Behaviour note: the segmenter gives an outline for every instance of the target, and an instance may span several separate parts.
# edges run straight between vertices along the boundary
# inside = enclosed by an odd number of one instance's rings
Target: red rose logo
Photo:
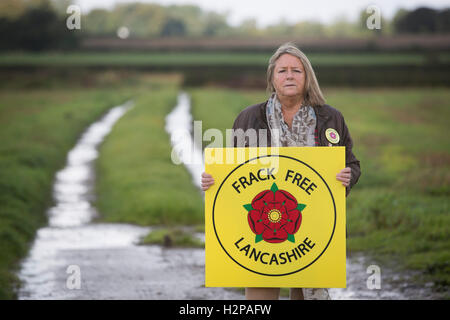
[[[269,190],[264,190],[254,197],[251,204],[243,205],[248,212],[248,222],[251,229],[256,235],[255,242],[263,240],[270,243],[280,243],[286,240],[296,243],[294,235],[299,229],[302,218],[302,210],[307,206],[304,204],[299,204],[294,196],[285,190],[279,190],[275,182]]]

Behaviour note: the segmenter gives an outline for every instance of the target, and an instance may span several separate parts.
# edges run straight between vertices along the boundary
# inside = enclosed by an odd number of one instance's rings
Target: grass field
[[[143,93],[135,98],[135,107],[126,114],[116,126],[101,148],[101,153],[98,165],[98,206],[102,214],[102,219],[111,222],[125,222],[143,225],[162,225],[169,226],[202,224],[204,217],[202,195],[193,184],[190,175],[184,166],[173,164],[171,160],[171,147],[169,137],[164,128],[166,115],[175,107],[178,92],[175,87]]]
[[[98,66],[115,67],[122,66],[161,67],[208,66],[241,66],[250,67],[255,66],[265,68],[271,55],[266,53],[232,53],[228,52],[206,53],[133,53],[93,52],[91,53],[56,53],[34,54],[30,53],[0,54],[0,66],[16,66],[63,67]],[[415,53],[310,53],[306,52],[313,66],[373,66],[382,65],[386,66],[393,65],[397,66],[406,65],[425,65],[432,62],[446,64],[450,63],[450,53],[444,53],[427,54]]]
[[[450,90],[446,89],[344,89],[329,89],[323,90],[328,102],[344,114],[355,144],[354,152],[361,161],[362,175],[347,200],[348,250],[353,251],[363,251],[402,269],[413,269],[422,271],[424,281],[433,281],[437,290],[446,290],[450,281],[450,217],[449,212],[450,196],[450,139],[447,134],[448,129]],[[230,128],[238,112],[246,106],[266,100],[266,93],[261,91],[234,91],[222,89],[191,89],[194,119],[203,121],[203,130],[210,128]]]

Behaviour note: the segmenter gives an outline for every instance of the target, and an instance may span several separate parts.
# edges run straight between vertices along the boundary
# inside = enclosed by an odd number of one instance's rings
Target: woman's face
[[[305,83],[305,74],[303,65],[299,58],[296,57],[289,54],[284,54],[280,56],[276,62],[274,70],[272,83],[279,98],[288,97],[293,97],[297,96],[302,97],[303,95]]]

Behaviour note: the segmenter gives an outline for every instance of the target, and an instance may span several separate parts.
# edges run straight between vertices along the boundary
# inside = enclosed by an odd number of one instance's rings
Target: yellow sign
[[[205,171],[213,175],[216,183],[205,192],[205,286],[210,287],[290,287],[337,288],[346,286],[345,199],[345,187],[336,178],[336,174],[345,167],[345,147],[286,147],[273,149],[265,148],[206,148],[205,153]]]

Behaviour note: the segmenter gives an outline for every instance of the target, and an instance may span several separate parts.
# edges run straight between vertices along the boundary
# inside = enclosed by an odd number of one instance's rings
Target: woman
[[[250,129],[260,130],[265,129],[267,133],[267,144],[274,146],[346,146],[346,167],[337,173],[336,177],[346,188],[347,195],[360,176],[360,167],[359,162],[352,152],[353,143],[343,117],[339,111],[326,104],[309,60],[300,50],[290,42],[281,46],[270,59],[267,71],[267,83],[271,96],[266,102],[247,107],[239,114],[234,123],[233,129],[241,132]],[[328,289],[308,289],[292,288],[291,293],[291,299],[329,299]],[[278,299],[280,288],[246,288],[246,299]],[[203,172],[202,177],[202,188],[205,192],[215,181],[210,174]],[[234,139],[234,146],[240,146],[237,142],[244,141],[244,146],[250,146],[244,139]],[[261,142],[257,146],[263,146]]]

